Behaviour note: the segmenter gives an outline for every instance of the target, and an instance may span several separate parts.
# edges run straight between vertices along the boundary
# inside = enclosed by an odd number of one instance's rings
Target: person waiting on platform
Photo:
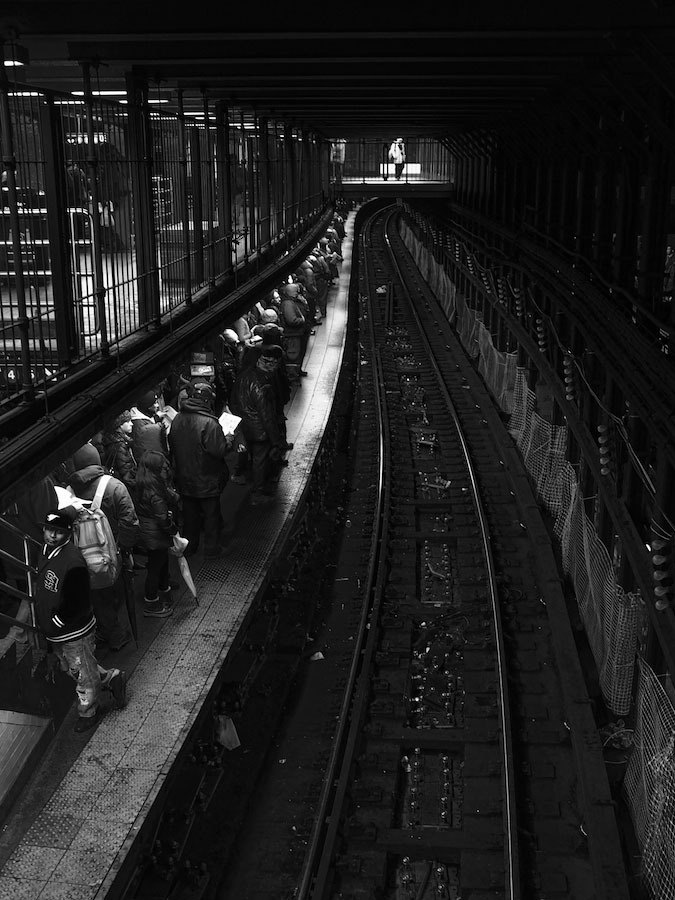
[[[147,553],[147,569],[144,594],[143,613],[145,617],[165,618],[173,614],[169,580],[169,549],[172,545],[176,528],[174,517],[178,507],[179,496],[166,482],[163,476],[164,458],[160,452],[150,450],[144,454],[139,464],[136,481],[136,499],[140,530],[139,545]]]
[[[226,457],[232,443],[232,438],[226,438],[222,428],[213,410],[215,399],[215,390],[205,381],[198,382],[193,385],[191,396],[183,402],[180,410],[173,421],[169,437],[169,444],[178,490],[181,496],[183,523],[182,535],[190,541],[184,555],[192,555],[198,549],[202,527],[204,531],[204,556],[213,558],[219,556],[223,548],[219,546],[219,537],[222,527],[220,496],[230,478]]]
[[[130,410],[125,410],[116,417],[108,428],[103,431],[102,439],[103,453],[101,459],[105,469],[123,482],[133,496],[137,467],[137,463],[133,450],[133,445],[131,436],[133,428]]]
[[[388,153],[388,157],[389,161],[394,163],[395,180],[400,180],[406,161],[406,155],[405,146],[402,138],[398,137],[391,144]]]
[[[136,405],[130,410],[132,425],[132,444],[135,457],[138,463],[146,450],[153,450],[161,452],[168,458],[168,448],[166,432],[159,413],[159,401],[158,394],[155,389],[151,389],[141,396]]]
[[[253,505],[269,502],[273,499],[274,487],[272,480],[274,459],[280,459],[285,451],[284,442],[279,425],[277,402],[274,385],[269,381],[274,368],[279,365],[279,347],[274,345],[264,347],[256,365],[242,370],[235,383],[232,399],[232,411],[242,418],[242,424],[250,455],[253,489],[250,500]]]
[[[317,306],[322,316],[326,316],[328,290],[331,284],[331,276],[328,262],[321,250],[318,244],[308,256],[307,260],[312,267],[316,280],[316,284],[318,293],[317,300]]]
[[[131,642],[132,636],[126,613],[127,583],[121,570],[115,584],[91,590],[91,599],[97,622],[96,639],[98,643],[105,643],[115,652]],[[130,556],[139,536],[139,522],[132,497],[123,482],[114,476],[110,476],[101,499],[101,510],[106,516],[123,560],[123,565],[132,566]],[[93,500],[102,477],[106,475],[97,449],[89,443],[82,446],[72,457],[74,470],[69,482],[70,490],[82,500]]]
[[[48,512],[43,526],[43,545],[38,564],[34,598],[37,625],[45,636],[53,658],[48,667],[53,672],[56,663],[75,680],[78,718],[74,730],[79,733],[87,731],[96,725],[103,712],[101,705],[102,689],[111,691],[113,708],[123,708],[126,703],[126,673],[116,668],[107,670],[98,665],[95,655],[95,637],[96,621],[90,597],[90,576],[84,557],[72,541],[75,510],[69,507]]]
[[[284,330],[285,360],[290,380],[296,382],[307,373],[302,367],[308,340],[312,326],[308,310],[301,297],[301,284],[297,283],[284,284],[279,288],[282,297],[281,312],[281,324]]]

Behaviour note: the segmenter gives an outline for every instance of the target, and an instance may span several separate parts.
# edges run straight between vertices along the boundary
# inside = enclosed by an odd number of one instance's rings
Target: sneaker
[[[165,618],[171,616],[173,613],[173,607],[160,600],[150,601],[144,601],[144,606],[143,613],[144,617],[152,617]]]
[[[93,715],[87,717],[79,716],[73,730],[77,733],[83,733],[95,727],[100,721],[103,715],[100,709],[97,709]]]
[[[127,679],[126,672],[119,670],[114,670],[114,673],[110,680],[108,685],[113,697],[113,707],[117,709],[122,709],[126,704],[126,685]]]

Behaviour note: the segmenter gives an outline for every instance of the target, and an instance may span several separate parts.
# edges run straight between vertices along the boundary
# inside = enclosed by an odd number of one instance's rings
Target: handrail
[[[41,547],[41,543],[30,535],[22,531],[16,526],[9,522],[0,514],[0,524],[17,536],[22,538],[25,541],[29,541],[37,547]]]
[[[21,560],[10,553],[0,548],[0,558],[6,559],[24,571],[27,577],[28,587],[27,592],[8,584],[0,580],[0,588],[11,595],[29,603],[30,622],[23,622],[1,613],[0,618],[4,621],[10,621],[12,625],[38,633],[33,594],[33,576],[37,573],[37,569],[30,564],[30,544],[40,548],[41,543],[1,516],[0,523],[6,530],[22,539],[24,551],[24,560]]]

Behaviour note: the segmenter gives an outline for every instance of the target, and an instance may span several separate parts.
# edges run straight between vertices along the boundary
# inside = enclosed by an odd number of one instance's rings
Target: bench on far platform
[[[421,163],[405,163],[402,174],[404,176],[410,176],[414,175],[419,176],[421,173]],[[384,176],[393,176],[395,173],[395,163],[380,163],[380,174]]]

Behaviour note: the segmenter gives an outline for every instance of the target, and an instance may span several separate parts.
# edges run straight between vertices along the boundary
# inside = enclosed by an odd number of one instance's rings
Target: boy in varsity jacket
[[[47,513],[43,527],[43,545],[38,565],[35,594],[35,607],[37,623],[49,643],[49,648],[57,657],[61,666],[76,682],[78,717],[74,730],[79,733],[87,731],[98,722],[102,714],[100,705],[102,688],[111,691],[114,708],[122,708],[126,701],[126,674],[118,669],[107,670],[98,665],[95,655],[95,620],[90,595],[90,577],[84,558],[72,540],[72,517],[65,509]]]

